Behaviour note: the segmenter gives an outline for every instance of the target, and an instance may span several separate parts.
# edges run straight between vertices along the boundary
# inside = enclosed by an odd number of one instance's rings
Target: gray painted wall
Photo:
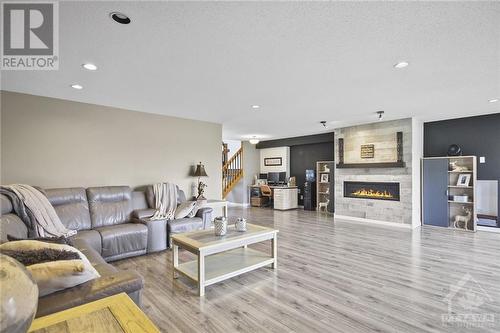
[[[218,124],[144,113],[127,110],[37,96],[1,91],[1,184],[24,183],[46,187],[56,187],[114,185],[129,185],[133,187],[163,181],[176,182],[189,196],[195,179],[189,175],[196,162],[202,161],[209,176],[204,180],[208,185],[206,197],[211,198],[221,198],[221,154],[222,126]]]

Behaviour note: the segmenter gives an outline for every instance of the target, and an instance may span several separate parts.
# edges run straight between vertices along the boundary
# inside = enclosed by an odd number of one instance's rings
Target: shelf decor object
[[[333,184],[334,161],[317,161],[316,164],[316,207],[317,211],[332,213],[334,211],[333,207],[334,199],[333,195],[334,191]]]
[[[456,187],[457,186],[462,187],[469,187],[470,180],[471,178],[471,174],[459,174],[457,181]]]
[[[477,179],[477,165],[476,156],[449,156],[445,157],[431,157],[422,159],[422,220],[424,225],[430,225],[444,227],[461,230],[476,231],[477,217],[476,189]]]

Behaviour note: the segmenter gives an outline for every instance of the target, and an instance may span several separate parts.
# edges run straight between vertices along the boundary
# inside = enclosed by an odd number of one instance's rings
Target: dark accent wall
[[[301,145],[310,144],[315,144],[329,142],[334,142],[334,132],[330,133],[325,133],[321,134],[304,136],[288,138],[272,140],[262,141],[256,145],[256,149],[270,148],[277,147]]]
[[[456,144],[461,147],[464,155],[474,155],[478,157],[478,180],[499,180],[499,195],[500,193],[500,113],[494,114],[432,122],[424,123],[424,157],[446,156],[449,145]],[[483,164],[479,163],[479,156],[484,156],[487,161]],[[499,200],[499,213],[500,211],[500,198]]]
[[[288,146],[290,147],[290,176],[295,176],[299,190],[299,205],[303,204],[302,196],[303,190],[303,185],[305,181],[305,169],[311,169],[316,170],[316,161],[322,161],[329,160],[333,161],[334,157],[334,133],[325,133],[323,134],[313,135],[289,138],[265,141],[261,141],[257,146],[258,149]]]
[[[296,177],[297,184],[300,190],[299,199],[299,205],[303,204],[302,196],[305,180],[305,169],[311,169],[316,170],[316,161],[333,161],[334,157],[334,142],[325,142],[327,143],[322,143],[290,146],[290,175]],[[331,191],[333,194],[333,187]]]

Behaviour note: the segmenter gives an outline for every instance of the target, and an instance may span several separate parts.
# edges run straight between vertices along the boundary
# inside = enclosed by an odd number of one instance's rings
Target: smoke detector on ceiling
[[[120,24],[127,24],[131,23],[131,22],[130,18],[126,15],[122,13],[118,12],[114,12],[110,13],[110,18],[116,22]]]
[[[383,119],[384,115],[384,111],[380,110],[382,111],[377,111],[376,114],[378,115],[378,119],[379,121]]]

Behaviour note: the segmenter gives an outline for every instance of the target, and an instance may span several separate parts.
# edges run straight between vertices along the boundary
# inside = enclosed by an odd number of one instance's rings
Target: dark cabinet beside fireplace
[[[422,159],[422,220],[424,225],[429,225],[471,231],[476,231],[477,214],[476,211],[476,184],[477,180],[476,171],[477,169],[475,156],[450,156],[448,157],[431,157]]]

